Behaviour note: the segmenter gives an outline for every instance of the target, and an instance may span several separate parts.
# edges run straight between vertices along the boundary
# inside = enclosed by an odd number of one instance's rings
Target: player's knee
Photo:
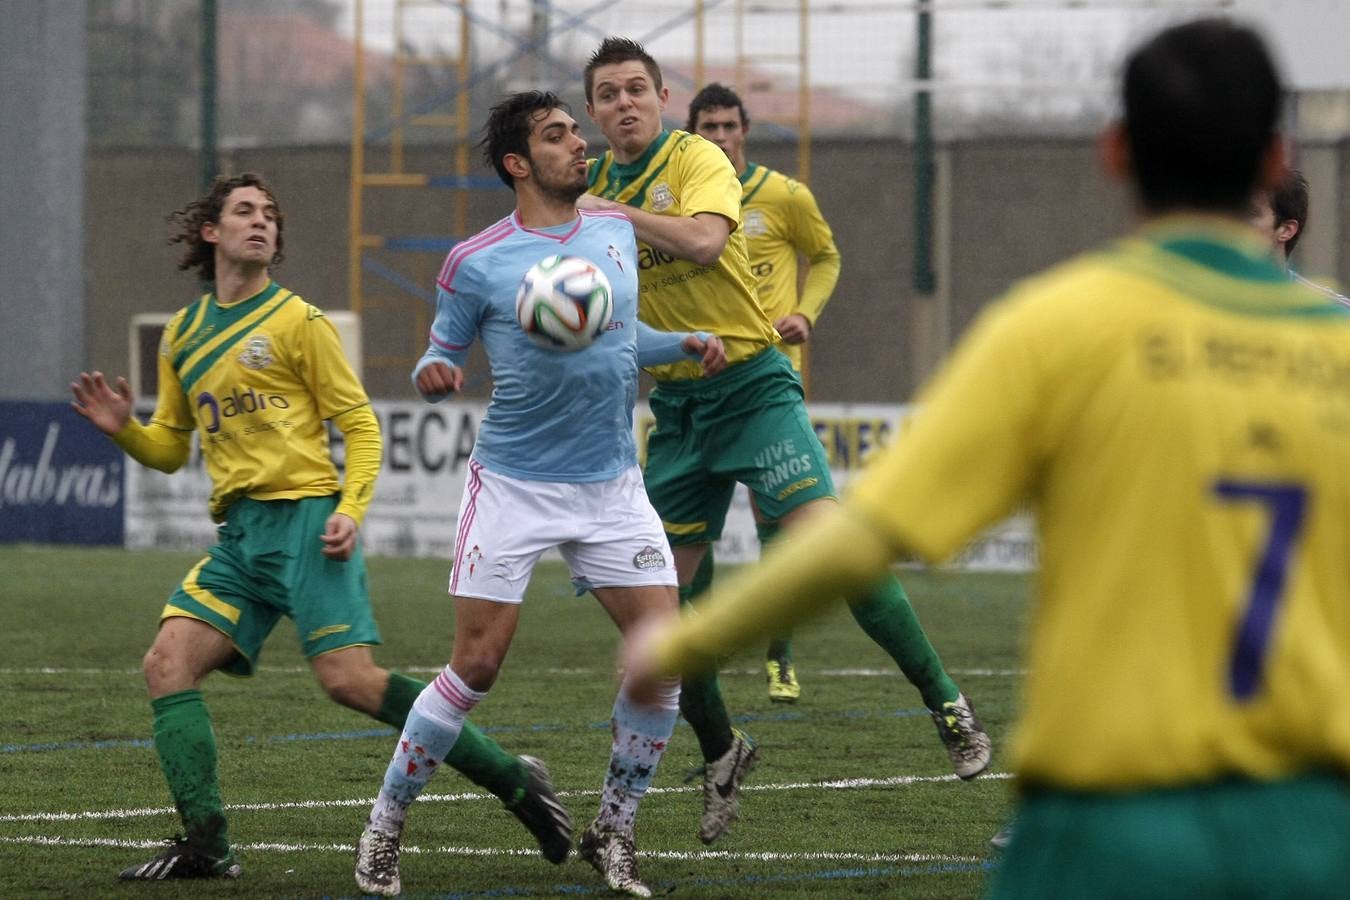
[[[457,651],[452,666],[453,672],[472,690],[481,692],[490,689],[494,683],[500,669],[501,659],[495,654],[486,650],[473,650],[461,653]]]
[[[147,651],[142,660],[142,671],[149,692],[152,697],[158,697],[181,690],[186,690],[196,686],[186,659],[182,654],[174,652],[173,647],[165,647],[155,644]]]
[[[318,673],[321,686],[331,700],[345,707],[365,712],[378,708],[386,679],[384,671],[372,665],[368,666],[348,666],[327,668]]]

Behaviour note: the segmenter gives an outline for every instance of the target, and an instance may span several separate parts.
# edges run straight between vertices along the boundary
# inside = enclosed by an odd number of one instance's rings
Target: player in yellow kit
[[[648,400],[657,424],[648,439],[645,483],[674,552],[682,603],[692,595],[694,576],[709,545],[719,538],[736,484],[746,484],[762,517],[790,528],[834,503],[834,489],[825,453],[807,415],[801,383],[787,358],[775,346],[778,336],[757,298],[741,223],[741,186],[725,153],[696,134],[662,128],[661,113],[669,96],[655,60],[635,41],[610,37],[591,57],[585,68],[587,109],[611,147],[590,169],[590,192],[577,205],[620,210],[632,221],[639,244],[639,318],[656,328],[715,332],[722,337],[728,362],[726,370],[706,378],[696,362],[649,368],[657,383]],[[920,693],[958,776],[972,779],[988,766],[992,748],[971,704],[944,669],[897,580],[887,572],[853,596],[849,609],[863,630],[893,658]],[[683,680],[680,709],[696,734],[705,763],[700,838],[707,844],[725,832],[738,813],[738,787],[759,753],[747,735],[732,728],[715,672]]]
[[[744,145],[751,121],[738,94],[723,85],[714,82],[702,88],[690,102],[686,129],[716,144],[730,159],[742,188],[742,226],[760,303],[780,336],[779,349],[787,355],[798,375],[802,373],[803,348],[832,294],[840,273],[841,259],[830,228],[808,187],[792,178],[747,159]],[[773,637],[765,653],[769,697],[773,702],[792,703],[799,699],[801,690],[792,661],[791,634]],[[701,593],[712,581],[713,550],[710,546],[692,586]],[[757,533],[765,545],[778,536],[778,524],[765,521],[755,508]]]
[[[1166,29],[1130,54],[1124,73],[1123,118],[1102,139],[1109,170],[1131,181],[1144,222],[1134,235],[1030,279],[984,313],[922,397],[911,426],[856,484],[839,509],[804,529],[801,542],[730,580],[709,603],[632,652],[633,671],[695,671],[874,576],[904,550],[938,561],[1029,495],[1042,539],[1042,563],[1014,761],[1020,788],[1016,830],[990,891],[994,897],[1345,897],[1350,874],[1350,479],[1350,317],[1342,306],[1288,278],[1246,220],[1253,193],[1276,187],[1284,167],[1279,76],[1258,34],[1226,19],[1204,19]]]
[[[318,681],[333,700],[400,729],[424,683],[375,665],[370,646],[381,642],[370,605],[357,529],[371,500],[383,448],[379,427],[365,392],[343,354],[336,331],[321,311],[271,279],[270,268],[282,259],[284,219],[271,190],[257,174],[217,178],[209,192],[174,215],[185,250],[179,269],[193,269],[214,288],[171,318],[160,345],[158,402],[148,425],[133,416],[134,399],[124,378],[110,385],[101,372],[83,373],[73,385],[74,407],[138,462],[169,473],[186,463],[194,430],[212,483],[210,514],[220,525],[218,541],[187,574],[162,611],[159,631],[142,664],[154,714],[154,745],[187,834],[147,862],[123,870],[123,880],[237,877],[241,868],[230,843],[217,772],[217,747],[200,685],[215,669],[246,677],[254,672],[264,641],[283,616],[290,616]],[[552,788],[475,728],[447,762],[501,798],[542,844],[553,839]],[[345,477],[341,479],[329,455],[326,419],[343,433],[346,444]]]

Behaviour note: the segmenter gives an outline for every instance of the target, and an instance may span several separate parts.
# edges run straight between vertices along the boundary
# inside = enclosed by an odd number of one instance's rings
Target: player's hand
[[[684,352],[690,354],[698,354],[702,357],[700,361],[705,376],[715,375],[726,368],[727,360],[724,345],[720,338],[716,336],[710,336],[706,341],[695,334],[691,334],[682,341],[681,347]]]
[[[322,552],[328,558],[343,561],[350,559],[356,546],[358,527],[355,521],[344,513],[334,513],[327,519],[321,541],[325,545]]]
[[[427,366],[418,373],[416,380],[416,386],[422,394],[441,396],[456,392],[462,389],[464,381],[464,373],[462,368],[437,361]]]
[[[134,397],[126,379],[119,376],[114,387],[108,384],[102,372],[81,372],[77,381],[70,383],[74,399],[71,404],[74,409],[106,434],[113,435],[120,431],[129,422],[134,404]]]
[[[603,198],[589,193],[585,193],[576,199],[576,205],[578,209],[593,210],[617,210],[622,209],[623,205],[613,200]]]
[[[774,326],[785,343],[793,345],[803,344],[808,340],[811,330],[810,322],[805,316],[799,313],[794,313],[775,321]]]

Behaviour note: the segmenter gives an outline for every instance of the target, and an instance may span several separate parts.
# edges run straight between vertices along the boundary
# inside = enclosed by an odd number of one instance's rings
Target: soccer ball
[[[577,256],[552,255],[541,260],[528,270],[521,280],[516,299],[516,313],[519,324],[533,342],[550,350],[575,351],[587,347],[606,329],[611,320],[613,305],[611,286],[605,274],[592,262]]]

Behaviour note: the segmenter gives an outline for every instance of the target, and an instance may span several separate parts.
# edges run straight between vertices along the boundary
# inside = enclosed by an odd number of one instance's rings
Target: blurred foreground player
[[[1245,221],[1254,194],[1276,188],[1285,164],[1278,74],[1259,35],[1222,18],[1170,27],[1131,53],[1124,70],[1124,118],[1103,136],[1107,167],[1132,185],[1143,221],[1133,236],[1032,278],[985,313],[925,393],[911,427],[851,490],[845,502],[786,551],[731,579],[699,613],[636,643],[628,677],[704,669],[725,653],[802,618],[824,596],[841,596],[876,577],[903,550],[941,560],[1028,495],[1036,508],[1043,558],[1020,728],[1013,748],[1020,789],[1015,832],[990,889],[994,897],[1345,897],[1350,878],[1350,500],[1350,318],[1343,307],[1287,277]]]

